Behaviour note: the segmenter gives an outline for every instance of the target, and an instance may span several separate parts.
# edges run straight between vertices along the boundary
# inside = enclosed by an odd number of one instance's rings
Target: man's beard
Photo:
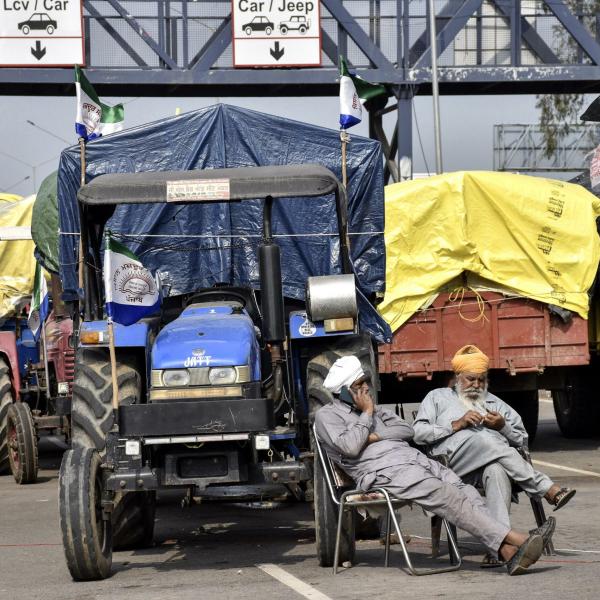
[[[455,387],[460,400],[468,407],[471,409],[479,407],[485,410],[484,405],[484,400],[487,394],[487,390],[488,386],[487,381],[482,387],[476,388],[471,388],[466,391],[461,383],[457,381]]]

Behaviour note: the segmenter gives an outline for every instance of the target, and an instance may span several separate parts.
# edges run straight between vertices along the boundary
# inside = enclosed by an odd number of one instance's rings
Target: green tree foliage
[[[540,112],[539,124],[542,129],[545,155],[548,159],[554,155],[561,137],[569,134],[574,124],[578,124],[585,99],[583,94],[548,94],[536,96],[536,107]],[[563,64],[576,64],[581,63],[581,49],[570,34],[561,25],[554,28],[555,53]],[[579,19],[588,30],[592,36],[596,36],[596,16],[600,9],[600,0],[565,0],[573,14],[577,15]],[[546,15],[550,13],[546,3],[542,1],[541,6]]]

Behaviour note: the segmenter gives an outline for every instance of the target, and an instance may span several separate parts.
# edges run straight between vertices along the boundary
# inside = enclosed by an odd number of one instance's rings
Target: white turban
[[[359,359],[356,356],[350,355],[337,359],[331,367],[328,374],[323,383],[324,387],[334,394],[339,394],[343,386],[351,386],[357,380],[365,375]]]

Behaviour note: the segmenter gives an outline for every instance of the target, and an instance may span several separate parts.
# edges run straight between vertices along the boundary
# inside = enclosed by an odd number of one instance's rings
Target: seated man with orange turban
[[[527,445],[528,437],[519,414],[500,399],[487,391],[488,357],[475,346],[469,344],[458,350],[452,361],[452,366],[456,376],[454,387],[441,388],[431,391],[422,402],[414,423],[414,441],[418,444],[430,446],[434,455],[444,454],[448,456],[450,468],[467,483],[483,485],[489,510],[494,517],[506,526],[510,525],[509,516],[512,482],[516,482],[525,492],[533,496],[545,497],[555,510],[565,505],[575,494],[575,490],[560,487],[544,474],[535,470],[518,452],[515,448]],[[497,562],[494,557],[487,554],[481,566],[496,566]],[[554,519],[550,518],[553,527],[545,529],[551,533],[554,527]]]

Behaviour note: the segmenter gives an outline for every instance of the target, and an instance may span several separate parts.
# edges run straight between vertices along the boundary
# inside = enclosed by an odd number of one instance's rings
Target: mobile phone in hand
[[[339,396],[340,400],[341,401],[347,404],[352,407],[354,406],[354,400],[352,396],[348,387],[349,386],[342,386]]]

